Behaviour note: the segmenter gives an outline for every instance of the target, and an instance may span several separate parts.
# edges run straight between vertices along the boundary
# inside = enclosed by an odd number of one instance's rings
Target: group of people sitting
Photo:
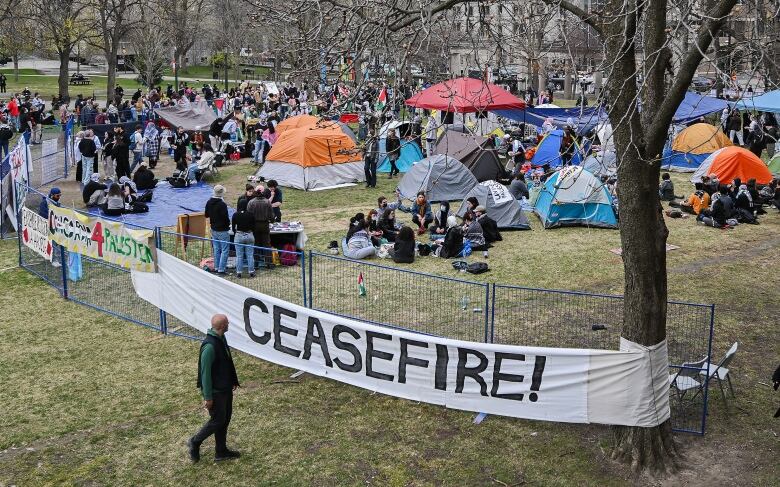
[[[88,207],[99,207],[106,216],[119,216],[126,213],[147,213],[149,209],[146,203],[150,202],[153,196],[152,188],[157,184],[153,173],[143,163],[136,172],[133,180],[125,176],[120,177],[118,183],[108,179],[102,181],[99,173],[92,174],[88,183],[83,186],[82,193],[84,204]],[[139,194],[139,190],[146,191]]]
[[[433,255],[444,258],[467,256],[473,251],[483,250],[487,258],[487,250],[493,242],[502,240],[496,222],[488,216],[485,208],[473,197],[468,198],[466,202],[467,207],[461,222],[450,210],[450,204],[446,201],[440,203],[438,211],[434,214],[431,205],[423,191],[419,192],[409,207],[402,203],[400,195],[396,190],[396,202],[390,203],[385,196],[378,198],[378,207],[370,210],[367,217],[364,213],[359,213],[350,219],[349,229],[344,240],[344,256],[356,259],[362,259],[381,254],[383,246],[389,246],[388,255],[395,263],[413,263],[416,255]],[[396,210],[412,214],[412,226],[401,224],[396,218]],[[416,237],[427,234],[430,243],[416,241]]]
[[[707,226],[726,229],[731,228],[740,223],[753,224],[759,224],[758,216],[766,213],[765,206],[773,206],[780,209],[780,191],[777,178],[768,185],[761,187],[757,184],[755,179],[750,179],[744,183],[739,178],[735,178],[731,184],[724,184],[715,177],[703,176],[701,182],[696,182],[694,190],[688,198],[675,197],[673,183],[668,173],[664,173],[659,188],[659,194],[662,201],[668,201],[670,206],[679,210],[671,210],[668,214],[673,217],[677,217],[684,213],[695,215],[696,221]]]

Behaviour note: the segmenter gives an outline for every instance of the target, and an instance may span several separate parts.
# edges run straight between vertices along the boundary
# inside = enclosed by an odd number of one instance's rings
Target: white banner
[[[490,192],[496,205],[500,205],[509,201],[513,201],[514,198],[505,186],[500,183],[491,180],[480,183],[482,185],[486,187]]]
[[[231,324],[226,338],[233,348],[274,363],[393,396],[464,410],[522,418],[563,422],[616,424],[647,427],[657,425],[669,418],[667,349],[665,341],[650,349],[628,342],[621,343],[622,351],[542,348],[475,343],[435,337],[381,327],[312,310],[253,291],[206,272],[163,252],[158,252],[158,273],[132,272],[133,283],[138,296],[204,333],[209,329],[211,317],[217,313],[226,313]]]
[[[22,207],[22,240],[24,244],[48,261],[52,262],[52,246],[49,234],[48,220],[26,207]]]

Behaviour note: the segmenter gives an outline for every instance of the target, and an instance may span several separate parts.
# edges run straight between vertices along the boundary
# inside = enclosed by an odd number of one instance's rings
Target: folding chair
[[[696,390],[691,400],[695,399],[702,390],[704,384],[697,379],[702,370],[708,363],[709,357],[707,356],[697,362],[683,363],[676,373],[669,374],[670,386],[676,390],[678,398],[682,404],[687,391]]]
[[[717,365],[710,363],[707,364],[707,372],[702,371],[698,373],[701,375],[708,375],[710,380],[716,379],[720,388],[724,402],[728,408],[727,400],[724,388],[723,387],[723,380],[727,381],[729,387],[733,398],[735,398],[734,388],[730,379],[729,369],[728,367],[736,354],[738,347],[738,342],[735,342],[728,351],[721,361]]]

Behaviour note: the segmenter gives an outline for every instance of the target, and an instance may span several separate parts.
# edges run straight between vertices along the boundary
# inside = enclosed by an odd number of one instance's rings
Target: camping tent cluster
[[[662,166],[667,169],[685,172],[695,171],[710,155],[720,149],[733,145],[726,135],[719,128],[706,123],[696,123],[681,131],[667,147],[664,152]]]

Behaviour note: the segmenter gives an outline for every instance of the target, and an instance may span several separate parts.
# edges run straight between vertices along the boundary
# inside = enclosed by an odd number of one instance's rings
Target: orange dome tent
[[[690,179],[692,183],[700,182],[702,176],[716,176],[722,184],[731,184],[735,178],[740,178],[741,181],[746,182],[751,179],[755,179],[758,184],[767,184],[771,182],[773,176],[764,162],[748,150],[740,147],[730,146],[719,150],[710,155],[699,167]]]
[[[274,179],[282,186],[305,190],[322,189],[365,180],[362,153],[357,148],[354,135],[349,128],[339,122],[323,120],[307,115],[302,115],[282,121],[277,127],[279,137],[266,157],[266,162],[256,174],[266,180]]]

